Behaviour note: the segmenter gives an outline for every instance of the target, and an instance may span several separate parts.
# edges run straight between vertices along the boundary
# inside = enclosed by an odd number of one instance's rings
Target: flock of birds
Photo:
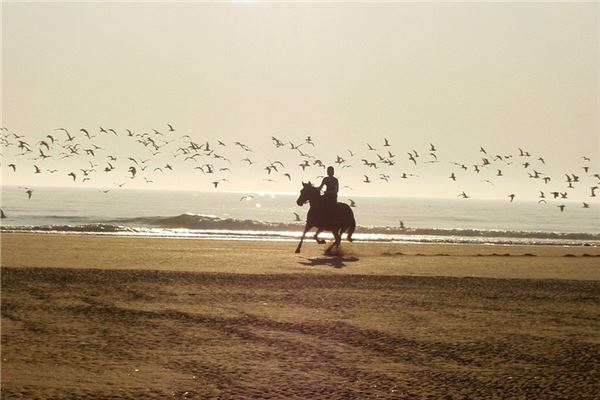
[[[514,154],[496,154],[481,146],[474,162],[460,162],[453,160],[444,160],[436,146],[431,143],[421,150],[405,150],[402,155],[394,151],[392,143],[386,137],[376,142],[365,143],[362,149],[344,149],[333,157],[319,158],[314,154],[317,146],[311,135],[296,143],[273,136],[270,139],[273,151],[267,153],[271,160],[262,160],[249,145],[238,141],[227,143],[221,140],[200,141],[187,134],[182,134],[169,123],[158,129],[135,132],[129,129],[119,130],[100,126],[96,129],[80,128],[76,131],[61,127],[35,137],[29,137],[1,127],[2,167],[5,173],[24,171],[42,177],[56,174],[72,184],[85,184],[93,181],[101,174],[111,175],[114,189],[123,187],[134,181],[152,185],[159,175],[174,173],[185,167],[210,178],[209,183],[214,190],[232,182],[237,168],[252,168],[262,175],[262,181],[275,183],[279,179],[291,182],[298,174],[313,173],[318,179],[323,178],[327,165],[334,165],[338,171],[351,171],[365,185],[381,182],[389,183],[395,179],[405,180],[418,179],[424,165],[441,163],[449,168],[446,180],[460,184],[467,174],[478,179],[482,184],[493,185],[508,173],[514,173],[515,165],[521,174],[527,174],[539,195],[538,203],[559,202],[555,206],[562,212],[567,206],[564,202],[577,187],[586,191],[585,198],[596,198],[600,183],[600,173],[592,170],[592,159],[583,155],[579,166],[558,176],[545,173],[546,159],[519,147]],[[457,188],[457,198],[469,199],[471,195]],[[29,200],[34,193],[34,188],[21,187]],[[517,193],[505,193],[507,201],[513,202],[518,197]],[[581,207],[590,209],[592,200],[582,201]],[[239,201],[251,200],[254,195],[244,195]],[[343,185],[341,191],[354,190],[350,185]],[[281,154],[286,162],[275,160]],[[350,205],[355,208],[356,202],[350,198]],[[289,159],[297,160],[294,165],[290,165]],[[108,193],[111,189],[102,189],[101,193]]]

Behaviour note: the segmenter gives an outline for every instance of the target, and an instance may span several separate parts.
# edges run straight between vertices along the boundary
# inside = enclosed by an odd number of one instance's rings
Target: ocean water
[[[295,222],[295,212],[304,220],[309,206],[300,207],[296,205],[297,194],[252,193],[253,199],[240,200],[246,193],[237,193],[112,189],[106,193],[99,189],[41,187],[35,188],[30,200],[23,187],[3,186],[0,204],[7,217],[1,220],[1,229],[5,232],[24,232],[207,238],[282,240],[296,240],[301,234],[304,222]],[[352,196],[357,206],[353,208],[357,224],[354,240],[366,241],[466,243],[561,245],[600,245],[600,204],[593,202],[590,208],[583,208],[581,203],[569,203],[562,213],[555,203],[518,202],[465,199],[432,199]],[[342,197],[338,200],[349,202],[347,198]],[[323,233],[324,239],[332,235]]]

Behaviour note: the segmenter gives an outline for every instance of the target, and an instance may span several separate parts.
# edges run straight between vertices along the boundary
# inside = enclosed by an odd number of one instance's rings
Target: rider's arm
[[[325,178],[323,178],[321,185],[318,187],[319,191],[322,189],[326,182]]]

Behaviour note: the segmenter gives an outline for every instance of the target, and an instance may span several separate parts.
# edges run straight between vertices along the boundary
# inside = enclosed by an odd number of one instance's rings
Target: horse
[[[307,215],[306,224],[303,234],[297,247],[295,253],[300,253],[301,247],[306,234],[313,227],[317,228],[314,238],[319,244],[325,244],[324,240],[318,238],[318,234],[323,230],[330,231],[334,234],[335,241],[326,249],[325,254],[330,254],[333,248],[340,245],[343,233],[347,231],[347,240],[352,242],[352,235],[356,226],[354,215],[352,209],[346,203],[337,202],[333,211],[333,215],[326,215],[331,213],[321,195],[319,189],[313,186],[310,182],[306,183],[302,182],[303,187],[297,200],[297,205],[302,206],[308,201],[310,205]]]

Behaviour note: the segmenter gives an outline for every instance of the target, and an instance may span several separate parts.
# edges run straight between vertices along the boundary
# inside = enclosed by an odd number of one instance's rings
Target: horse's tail
[[[353,232],[354,233],[356,226],[355,218],[352,214],[351,216],[350,224],[347,235],[347,240],[351,242],[353,241],[352,236]]]

